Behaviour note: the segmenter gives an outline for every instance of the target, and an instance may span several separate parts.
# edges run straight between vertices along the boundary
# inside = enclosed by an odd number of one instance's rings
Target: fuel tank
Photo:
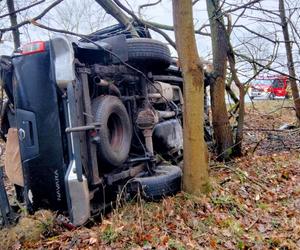
[[[154,149],[156,152],[160,152],[164,154],[165,154],[171,151],[177,151],[183,149],[183,138],[182,127],[180,123],[177,119],[169,119],[171,120],[164,121],[159,123],[155,125],[153,132],[153,141]]]

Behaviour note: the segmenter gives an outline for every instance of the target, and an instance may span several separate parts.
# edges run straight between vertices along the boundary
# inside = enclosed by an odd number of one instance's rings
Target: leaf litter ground
[[[25,217],[35,222],[34,227],[41,229],[33,236],[29,236],[20,230],[16,232],[15,228],[2,230],[0,234],[0,248],[9,247],[16,249],[283,249],[300,249],[300,158],[298,146],[300,138],[297,130],[278,132],[277,129],[284,123],[292,123],[294,119],[294,114],[289,101],[282,105],[282,101],[262,102],[248,105],[245,124],[245,155],[228,163],[219,163],[211,159],[210,166],[211,194],[200,197],[195,197],[182,192],[174,197],[169,197],[159,202],[146,202],[140,199],[125,203],[103,218],[101,223],[96,221],[92,227],[83,227],[74,229],[68,228],[59,223],[54,215],[46,211],[40,211],[37,215]],[[279,134],[285,143],[283,148],[281,141],[273,139]],[[2,241],[1,236],[6,239],[6,244],[1,247]]]

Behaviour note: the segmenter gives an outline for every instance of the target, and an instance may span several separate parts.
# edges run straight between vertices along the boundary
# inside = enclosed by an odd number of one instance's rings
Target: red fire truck
[[[275,99],[275,97],[281,97],[288,98],[289,94],[287,90],[288,82],[288,78],[287,76],[279,75],[274,75],[276,76],[258,77],[250,83],[249,94],[250,98],[253,99],[257,97],[262,97],[271,99]]]

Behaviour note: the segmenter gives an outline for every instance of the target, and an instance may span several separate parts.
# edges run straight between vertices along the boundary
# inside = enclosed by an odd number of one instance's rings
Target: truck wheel
[[[150,176],[141,177],[137,177],[133,179],[133,183],[137,183],[140,188],[142,192],[143,197],[147,200],[158,200],[166,196],[175,194],[181,190],[181,184],[182,170],[178,166],[168,165],[158,165],[154,171],[154,175]]]
[[[94,117],[94,121],[101,124],[98,133],[99,136],[98,147],[97,147],[99,159],[103,162],[113,166],[119,166],[128,158],[128,154],[130,149],[132,136],[132,132],[131,123],[126,109],[124,105],[120,99],[114,96],[109,95],[105,96],[101,96],[96,98],[92,101],[92,110]]]
[[[169,48],[163,43],[159,41],[147,38],[132,38],[126,40],[128,48],[128,59],[129,63],[139,68],[143,67],[147,67],[153,69],[157,68],[164,69],[169,67],[171,63],[171,57]]]
[[[274,93],[270,93],[269,98],[270,100],[274,100],[275,98],[275,97]]]

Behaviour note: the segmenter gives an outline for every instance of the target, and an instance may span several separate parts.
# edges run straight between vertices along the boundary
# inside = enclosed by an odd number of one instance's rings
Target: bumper
[[[254,98],[255,97],[261,97],[266,98],[268,97],[270,93],[269,92],[265,92],[261,91],[263,92],[257,91],[252,91],[249,93],[250,97]]]

